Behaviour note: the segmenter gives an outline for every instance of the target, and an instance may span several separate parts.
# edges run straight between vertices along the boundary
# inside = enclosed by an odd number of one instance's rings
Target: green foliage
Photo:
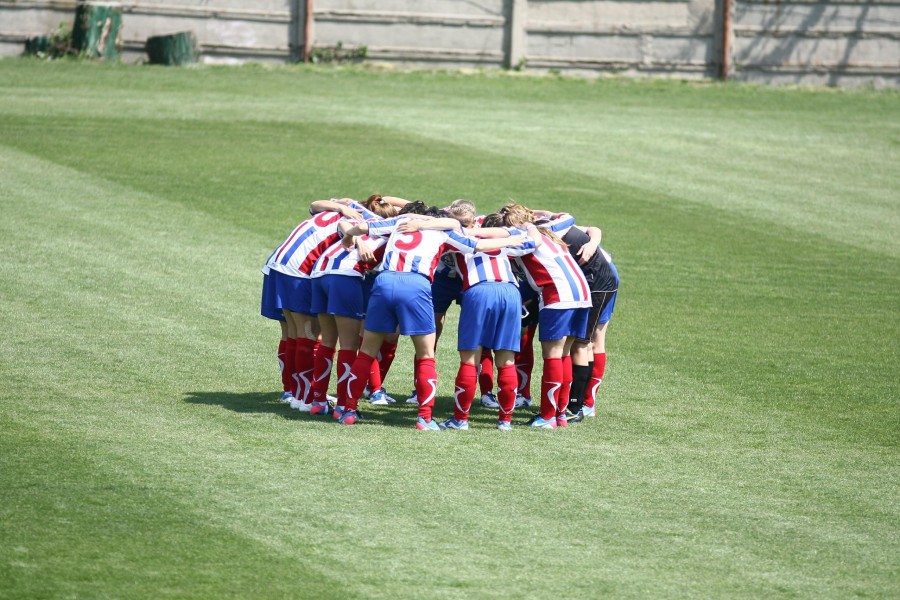
[[[47,36],[41,36],[30,38],[26,41],[25,53],[43,59],[51,60],[60,58],[66,56],[75,56],[78,54],[72,47],[72,31],[66,23],[61,22],[57,28]]]
[[[365,59],[368,51],[367,46],[358,46],[351,48],[344,48],[343,43],[339,41],[334,47],[316,47],[311,49],[310,54],[310,62],[317,64],[341,64],[346,63],[359,62]]]
[[[898,513],[898,273],[898,94],[773,89],[674,82],[370,72],[352,68],[152,69],[88,63],[3,60],[0,64],[0,331],[0,597],[385,598],[797,598],[897,597]],[[338,195],[365,197],[375,190],[439,203],[470,197],[484,213],[513,198],[528,205],[572,212],[581,223],[598,225],[622,275],[622,289],[608,338],[609,361],[598,419],[561,431],[530,431],[519,413],[509,435],[494,430],[495,413],[476,407],[469,432],[416,433],[413,406],[368,407],[366,421],[347,429],[281,405],[275,355],[279,327],[258,315],[260,267],[270,251],[306,213],[310,200]],[[438,351],[438,416],[452,411],[459,309],[451,308]],[[412,388],[412,347],[404,339],[386,384],[401,399]]]

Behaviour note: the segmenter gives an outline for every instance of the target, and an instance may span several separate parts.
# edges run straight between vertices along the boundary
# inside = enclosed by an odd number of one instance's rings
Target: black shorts
[[[591,291],[592,306],[589,314],[586,332],[584,337],[577,338],[576,340],[586,344],[591,341],[592,336],[598,325],[602,312],[613,299],[617,290],[609,291]]]

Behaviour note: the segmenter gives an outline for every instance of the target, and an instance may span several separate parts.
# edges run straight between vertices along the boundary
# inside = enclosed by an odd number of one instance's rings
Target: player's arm
[[[526,235],[514,235],[504,238],[483,238],[479,239],[474,249],[479,252],[485,252],[513,246],[518,246],[532,243]]]
[[[342,220],[337,223],[338,230],[342,237],[342,245],[349,250],[353,245],[356,237],[367,234],[369,230],[368,223],[364,221],[356,222],[352,222],[348,220]]]
[[[435,218],[422,215],[414,215],[422,218],[412,218],[398,227],[398,232],[407,233],[423,230],[460,230],[460,224],[456,219],[447,217]]]
[[[350,199],[344,199],[339,200],[335,199],[329,200],[318,200],[313,202],[310,206],[310,213],[315,214],[321,212],[331,211],[338,212],[348,219],[355,220],[362,220],[363,216],[359,211],[349,205]]]
[[[359,262],[366,263],[373,262],[375,258],[372,250],[366,242],[364,236],[359,236],[355,238],[355,243],[359,257]]]
[[[590,240],[584,244],[577,254],[579,264],[585,264],[592,258],[600,244],[602,236],[602,231],[596,227],[588,226],[590,227],[578,227],[588,234]]]
[[[390,196],[382,196],[382,201],[386,203],[399,209],[403,207],[411,201],[404,199],[398,197]]]
[[[509,237],[511,234],[507,228],[501,227],[490,227],[488,228],[479,227],[475,228],[467,228],[464,230],[467,235],[479,238],[502,238]]]

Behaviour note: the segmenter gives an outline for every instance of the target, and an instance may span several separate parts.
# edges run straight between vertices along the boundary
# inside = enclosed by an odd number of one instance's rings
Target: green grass
[[[306,68],[161,68],[3,60],[0,74],[0,597],[635,598],[660,597],[897,597],[900,593],[898,338],[900,331],[900,96],[894,92],[850,92],[653,81],[584,80]],[[315,199],[341,195],[364,197],[374,190],[439,203],[467,196],[485,212],[512,198],[531,206],[569,210],[583,223],[599,225],[622,276],[622,292],[609,333],[609,363],[599,419],[561,431],[493,430],[494,414],[478,408],[470,431],[426,435],[413,430],[414,407],[370,408],[371,418],[351,429],[296,413],[280,404],[274,354],[278,327],[258,316],[259,266]],[[457,312],[452,309],[439,357],[439,416],[450,412]],[[387,384],[396,397],[411,390],[411,347],[402,344]]]

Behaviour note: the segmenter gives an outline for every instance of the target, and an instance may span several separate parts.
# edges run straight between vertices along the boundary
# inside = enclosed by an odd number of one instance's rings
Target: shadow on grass
[[[315,416],[292,409],[289,405],[281,402],[281,394],[270,392],[247,392],[243,393],[202,391],[193,391],[184,393],[184,402],[198,404],[219,406],[238,413],[268,413],[281,416],[285,419],[319,421],[330,417]],[[372,406],[363,398],[358,405],[362,416],[360,424],[377,424],[392,427],[414,427],[417,416],[417,406],[400,402],[387,406]],[[453,407],[453,397],[439,397],[435,400],[438,407],[435,411],[434,418],[441,420],[445,418],[444,414],[446,406]]]
[[[266,413],[277,414],[289,419],[305,415],[309,417],[310,415],[293,410],[286,404],[281,402],[281,394],[269,392],[249,392],[243,393],[200,391],[193,391],[184,393],[184,402],[196,404],[215,405],[240,413]]]

